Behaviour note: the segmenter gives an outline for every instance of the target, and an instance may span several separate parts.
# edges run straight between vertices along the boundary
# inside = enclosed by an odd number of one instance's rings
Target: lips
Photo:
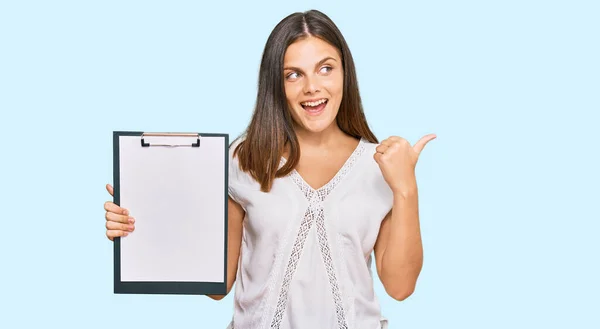
[[[303,108],[311,115],[317,115],[321,113],[325,108],[329,100],[325,98],[317,100],[304,102],[300,103]]]
[[[304,106],[315,107],[323,103],[325,103],[329,100],[325,98],[322,98],[322,99],[306,101],[305,102],[301,102],[301,106],[306,107]]]

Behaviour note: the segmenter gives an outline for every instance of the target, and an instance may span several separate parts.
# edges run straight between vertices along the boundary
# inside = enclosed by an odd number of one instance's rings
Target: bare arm
[[[245,213],[242,207],[230,198],[228,200],[228,240],[227,263],[227,287],[226,294],[229,293],[235,281],[238,265],[238,261],[240,253],[243,226],[242,225]],[[206,295],[215,300],[220,300],[222,299],[227,295]]]
[[[383,221],[375,247],[375,254],[377,271],[387,293],[393,298],[400,301],[409,297],[414,291],[423,263],[423,250],[420,231],[417,192],[405,196],[395,195],[393,208]]]
[[[413,147],[407,140],[397,136],[393,136],[381,142],[373,156],[380,168],[384,178],[393,193],[393,203],[391,211],[382,222],[377,240],[374,248],[378,275],[388,294],[396,300],[403,300],[407,298],[414,292],[423,264],[423,250],[421,238],[418,201],[418,191],[415,172],[415,168],[420,154],[427,143],[436,138],[436,134],[429,134],[421,138]]]

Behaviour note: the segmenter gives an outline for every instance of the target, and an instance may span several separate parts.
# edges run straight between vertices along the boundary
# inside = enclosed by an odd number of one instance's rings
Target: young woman
[[[379,143],[369,127],[363,113],[352,55],[342,35],[334,23],[323,13],[315,10],[288,16],[275,27],[266,43],[260,68],[256,109],[245,133],[230,146],[229,199],[228,293],[236,281],[234,317],[229,327],[238,329],[275,328],[312,329],[331,328],[387,328],[387,320],[381,315],[379,303],[375,295],[370,267],[374,250],[377,273],[388,294],[396,300],[403,300],[413,293],[422,266],[423,256],[418,214],[418,203],[415,167],[420,152],[435,135],[427,135],[413,146],[400,137],[391,137]],[[107,238],[124,237],[134,231],[134,221],[128,211],[108,201],[105,205]],[[109,193],[113,193],[112,186],[106,185]],[[218,300],[225,296],[209,296]]]

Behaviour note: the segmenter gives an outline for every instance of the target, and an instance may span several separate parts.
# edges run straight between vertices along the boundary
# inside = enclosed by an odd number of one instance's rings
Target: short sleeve
[[[368,184],[369,190],[369,196],[373,205],[377,205],[379,211],[383,212],[382,219],[392,210],[393,204],[393,193],[388,184],[385,180],[379,166],[372,156],[376,151],[376,147],[380,144],[369,143],[367,162],[368,166],[366,171],[368,174],[370,184]]]
[[[247,199],[246,195],[248,194],[243,192],[248,188],[244,186],[247,185],[247,174],[240,169],[239,164],[239,159],[234,154],[235,148],[239,145],[240,141],[236,139],[229,148],[229,156],[228,163],[229,161],[228,182],[228,192],[229,196],[245,210],[246,210]]]

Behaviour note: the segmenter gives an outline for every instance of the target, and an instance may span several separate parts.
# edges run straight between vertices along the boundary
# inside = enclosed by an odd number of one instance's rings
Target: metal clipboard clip
[[[141,138],[141,146],[144,147],[156,146],[171,147],[200,147],[200,133],[142,133]],[[196,143],[186,144],[151,144],[144,141],[145,136],[152,137],[158,136],[171,137],[197,137]]]

